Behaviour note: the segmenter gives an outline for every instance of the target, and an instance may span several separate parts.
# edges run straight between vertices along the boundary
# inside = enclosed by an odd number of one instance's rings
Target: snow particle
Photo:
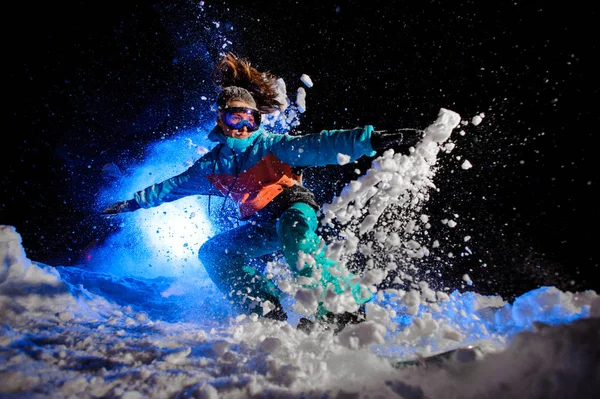
[[[344,165],[350,162],[350,156],[340,153],[338,153],[337,156],[338,164],[340,165]]]
[[[224,355],[228,350],[230,345],[227,341],[220,339],[219,340],[215,340],[212,344],[212,348],[215,354],[220,357]]]
[[[468,274],[464,274],[462,278],[462,280],[466,282],[469,286],[473,285],[473,283],[469,275]]]
[[[74,318],[74,314],[73,313],[68,311],[66,311],[58,313],[58,318],[62,321],[69,321],[73,319]]]
[[[480,114],[473,117],[471,121],[472,124],[476,126],[480,124],[485,115],[483,114],[485,113],[480,113]]]
[[[313,85],[313,83],[311,79],[308,75],[304,74],[302,74],[300,78],[301,81],[309,88],[311,88]]]

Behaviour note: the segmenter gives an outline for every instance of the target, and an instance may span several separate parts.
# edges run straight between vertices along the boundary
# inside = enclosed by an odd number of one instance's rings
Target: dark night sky
[[[431,199],[432,208],[465,216],[447,243],[449,249],[461,236],[471,233],[476,257],[457,266],[457,275],[486,263],[490,268],[478,283],[481,290],[509,295],[545,284],[567,290],[600,289],[597,278],[598,257],[595,251],[598,221],[593,192],[598,183],[596,154],[598,79],[597,13],[575,2],[553,6],[546,2],[340,1],[275,2],[270,8],[207,1],[201,12],[197,2],[137,2],[106,2],[79,5],[10,5],[8,23],[8,124],[4,154],[0,223],[14,225],[22,235],[29,258],[57,265],[76,264],[84,248],[110,232],[106,222],[97,215],[93,200],[101,184],[101,167],[110,161],[124,167],[142,157],[147,144],[176,133],[176,128],[196,126],[203,110],[197,99],[203,95],[213,99],[217,89],[210,83],[210,63],[217,61],[220,44],[210,21],[220,21],[219,29],[232,41],[230,49],[260,69],[274,72],[289,84],[306,72],[316,85],[308,91],[308,110],[303,116],[302,131],[370,124],[382,129],[398,127],[424,127],[433,121],[440,107],[452,109],[468,119],[484,111],[484,123],[457,140],[457,153],[476,166],[467,173],[460,173],[459,161],[447,156],[436,181],[441,191]],[[306,183],[318,186],[320,180],[340,175],[338,167],[307,170]],[[340,188],[344,180],[317,194],[326,201]]]

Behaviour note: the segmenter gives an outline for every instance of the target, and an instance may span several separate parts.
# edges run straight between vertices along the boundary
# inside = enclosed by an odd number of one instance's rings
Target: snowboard
[[[480,359],[483,355],[482,349],[475,345],[464,346],[427,356],[422,356],[412,359],[390,359],[391,363],[394,368],[411,367],[425,367],[437,365],[441,365],[447,362],[469,363]]]

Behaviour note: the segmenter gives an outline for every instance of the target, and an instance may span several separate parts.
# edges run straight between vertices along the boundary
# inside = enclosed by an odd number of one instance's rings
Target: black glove
[[[117,202],[111,205],[102,211],[102,214],[109,215],[114,215],[120,213],[128,212],[132,212],[141,208],[137,201],[133,199],[129,200]]]
[[[415,146],[421,141],[424,135],[424,131],[416,129],[399,129],[394,131],[373,131],[371,134],[371,141],[372,147],[375,151],[380,152],[390,149],[393,149],[398,152],[408,153],[408,149]]]

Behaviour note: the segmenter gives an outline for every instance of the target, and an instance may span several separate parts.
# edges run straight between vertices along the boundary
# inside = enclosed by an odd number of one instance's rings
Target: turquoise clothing
[[[364,155],[372,157],[376,154],[371,145],[370,138],[374,127],[370,126],[346,130],[325,130],[320,133],[302,136],[295,136],[267,133],[261,128],[246,139],[227,138],[218,126],[213,129],[209,135],[210,140],[219,143],[212,150],[205,154],[189,168],[181,174],[149,187],[134,194],[136,200],[144,209],[191,195],[200,195],[217,194],[215,183],[210,177],[215,176],[235,177],[251,169],[270,156],[291,167],[305,167],[338,164],[338,154],[348,155],[350,163]],[[247,182],[236,181],[229,193],[226,189],[220,192],[224,195],[235,194],[243,195]],[[258,182],[252,181],[247,185],[252,185]]]
[[[318,225],[314,196],[303,186],[290,167],[321,166],[338,163],[338,154],[349,156],[352,161],[364,156],[375,156],[370,140],[373,126],[346,130],[332,130],[305,136],[270,134],[260,129],[246,139],[227,138],[218,126],[210,132],[209,139],[219,143],[183,173],[135,193],[135,199],[144,209],[191,195],[221,194],[237,202],[242,219],[250,222],[210,238],[199,248],[199,257],[214,283],[239,311],[262,313],[256,305],[267,300],[278,306],[283,293],[273,282],[251,266],[253,260],[281,250],[293,275],[310,277],[317,268],[321,272],[318,284],[339,294],[350,290],[358,305],[370,300],[369,292],[362,292],[359,284],[351,281],[354,275],[334,272],[338,265],[325,256],[325,251],[316,232]],[[300,251],[313,257],[315,261],[313,265],[298,263]]]
[[[253,259],[282,250],[286,261],[294,276],[311,277],[315,269],[321,269],[321,278],[318,284],[339,294],[351,289],[354,298],[359,305],[370,300],[370,295],[357,284],[350,281],[354,276],[350,274],[343,277],[337,277],[340,273],[332,273],[338,266],[334,261],[325,257],[325,245],[319,250],[321,238],[315,233],[318,225],[317,216],[313,208],[303,203],[295,203],[277,219],[258,224],[248,224],[214,236],[203,244],[198,255],[207,272],[220,291],[228,297],[235,308],[243,313],[255,312],[261,314],[259,303],[266,300],[277,305],[284,294],[273,282],[250,266]],[[315,261],[314,268],[305,263],[299,266],[298,261],[300,251],[313,257]]]

